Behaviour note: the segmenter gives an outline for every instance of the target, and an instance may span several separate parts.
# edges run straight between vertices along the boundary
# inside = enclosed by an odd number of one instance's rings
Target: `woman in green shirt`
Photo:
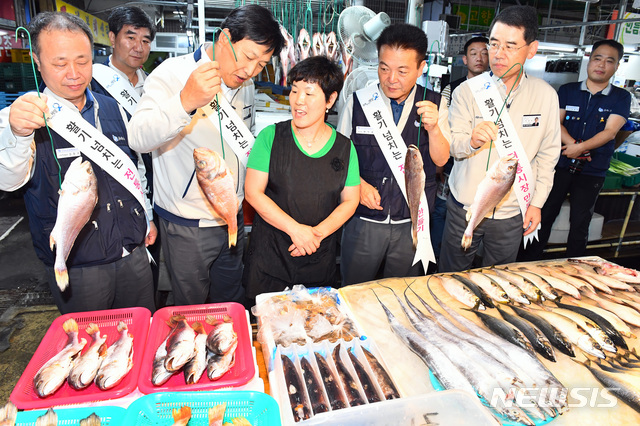
[[[292,119],[265,128],[257,137],[248,162],[245,184],[245,198],[253,206],[257,213],[253,224],[243,277],[248,298],[253,298],[259,293],[279,291],[296,284],[303,284],[310,287],[336,284],[336,259],[338,239],[337,231],[353,214],[359,202],[359,178],[357,156],[351,141],[325,122],[326,114],[335,102],[343,84],[343,75],[339,66],[325,57],[316,55],[297,64],[289,71],[288,80],[292,83],[290,97]]]

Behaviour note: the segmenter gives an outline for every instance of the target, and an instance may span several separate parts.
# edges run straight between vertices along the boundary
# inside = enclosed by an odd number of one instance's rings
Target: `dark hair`
[[[624,49],[623,45],[618,42],[614,40],[608,39],[604,39],[606,40],[601,40],[593,44],[591,52],[591,56],[595,50],[601,46],[606,45],[604,46],[609,46],[617,50],[618,54],[618,60],[619,62],[622,58],[624,54]]]
[[[221,24],[220,29],[229,29],[232,44],[246,38],[260,45],[268,46],[273,55],[278,55],[284,46],[285,42],[278,23],[269,10],[256,4],[249,4],[232,10]],[[215,35],[215,40],[219,38],[219,33]]]
[[[312,84],[317,83],[322,89],[327,102],[334,91],[339,95],[342,89],[344,81],[342,70],[338,64],[324,56],[312,56],[296,64],[288,73],[287,78],[290,83],[300,81],[304,81]]]
[[[470,39],[465,43],[463,53],[466,56],[468,52],[468,48],[469,48],[471,44],[479,42],[486,44],[490,43],[489,42],[489,38],[482,36],[475,36]]]
[[[490,35],[495,24],[500,22],[508,26],[521,28],[524,29],[524,39],[528,45],[537,39],[538,31],[538,18],[536,9],[530,6],[512,6],[507,8],[506,8],[495,17],[490,27],[489,31]]]
[[[152,41],[155,37],[156,31],[156,27],[153,21],[145,11],[139,7],[135,6],[122,6],[114,9],[110,14],[107,21],[108,21],[109,30],[117,36],[118,34],[125,25],[131,25],[135,28],[147,28],[150,32],[150,38]]]
[[[413,50],[416,52],[418,64],[424,60],[426,56],[428,47],[428,42],[426,34],[421,29],[416,26],[404,23],[393,24],[384,29],[377,41],[377,48],[379,53],[381,47],[386,46],[398,49],[409,50]]]
[[[86,22],[77,16],[64,12],[52,12],[48,11],[37,14],[30,22],[28,28],[31,38],[32,49],[35,55],[39,56],[39,39],[40,33],[44,30],[48,31],[55,30],[64,30],[74,32],[83,32],[89,39],[91,46],[93,52],[93,36],[91,31]]]

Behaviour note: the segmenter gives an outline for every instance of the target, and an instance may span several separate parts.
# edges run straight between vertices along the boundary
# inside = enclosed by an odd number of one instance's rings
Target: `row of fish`
[[[231,420],[231,422],[224,422],[224,419],[227,402],[209,408],[207,412],[208,424],[210,426],[251,426],[251,423],[244,417],[236,417]],[[172,426],[186,426],[189,422],[192,416],[192,411],[190,406],[182,406],[181,408],[172,410],[172,414],[174,422]]]
[[[434,298],[451,317],[469,331],[464,331],[442,314],[432,308],[426,301],[415,294],[427,313],[418,308],[410,299],[405,291],[404,302],[396,295],[398,304],[414,328],[408,329],[389,308],[380,302],[393,332],[425,363],[444,388],[465,390],[479,396],[484,403],[491,406],[495,411],[509,420],[533,426],[534,420],[544,420],[567,410],[566,389],[536,356],[532,351],[513,344],[487,331],[442,302],[432,293]],[[495,389],[502,389],[502,396],[494,397]]]
[[[107,346],[107,335],[101,335],[98,326],[92,323],[88,325],[85,331],[91,336],[92,341],[87,351],[81,354],[88,341],[83,338],[79,339],[78,330],[78,325],[74,319],[70,318],[63,323],[63,328],[68,337],[66,345],[54,356],[45,363],[34,376],[33,387],[36,394],[40,397],[44,398],[53,394],[67,381],[72,388],[79,390],[86,388],[93,382],[102,390],[108,390],[119,384],[132,368],[133,364],[133,336],[129,334],[127,324],[120,320],[117,329],[120,337],[111,345]]]
[[[13,403],[9,402],[0,410],[0,426],[14,426],[17,418],[17,409]],[[53,409],[49,408],[46,413],[36,419],[35,426],[57,426],[59,423],[57,414]],[[91,415],[86,418],[79,421],[80,426],[101,426],[101,418],[93,412]],[[60,424],[69,424],[66,421]]]
[[[363,346],[357,345],[343,350],[340,342],[333,349],[330,356],[325,356],[316,351],[295,357],[281,354],[282,370],[293,417],[296,422],[307,419],[320,413],[392,399],[400,398],[399,392],[385,369],[374,355]]]
[[[218,380],[235,365],[235,354],[238,343],[238,339],[233,327],[233,321],[229,316],[225,316],[222,320],[218,320],[209,314],[206,318],[206,323],[212,325],[213,329],[207,333],[202,323],[196,321],[190,326],[183,315],[173,315],[167,323],[171,329],[168,335],[158,348],[154,357],[151,381],[156,386],[160,386],[167,382],[173,375],[183,369],[186,384],[197,384],[206,369],[209,380]]]
[[[345,76],[350,72],[353,66],[353,61],[351,53],[352,49],[347,46],[341,45],[337,40],[335,32],[326,33],[315,33],[311,37],[306,29],[302,28],[295,43],[293,36],[282,26],[279,27],[285,40],[285,45],[279,56],[280,65],[276,67],[276,82],[286,87],[287,85],[287,73],[296,63],[305,59],[311,56],[325,56],[334,61],[342,60],[346,71]]]

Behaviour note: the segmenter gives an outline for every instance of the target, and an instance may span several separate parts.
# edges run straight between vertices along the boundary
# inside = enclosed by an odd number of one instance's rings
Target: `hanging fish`
[[[344,70],[344,74],[345,78],[350,74],[353,68],[353,41],[350,39],[343,43],[342,48],[342,57]]]
[[[299,33],[297,46],[299,54],[299,60],[301,61],[309,57],[309,53],[311,48],[311,40],[309,34],[305,28],[302,28]]]
[[[325,38],[325,54],[329,59],[333,61],[337,60],[338,56],[339,46],[337,41],[335,32],[331,31]]]
[[[314,56],[320,56],[324,55],[324,45],[323,34],[319,33],[314,33],[313,37],[312,38],[312,48],[311,48],[313,57]]]
[[[424,192],[426,177],[424,170],[422,155],[416,145],[410,144],[407,150],[405,158],[405,181],[406,193],[409,207],[412,226],[413,249],[417,248],[418,238],[417,234],[418,230],[418,217],[421,195]]]

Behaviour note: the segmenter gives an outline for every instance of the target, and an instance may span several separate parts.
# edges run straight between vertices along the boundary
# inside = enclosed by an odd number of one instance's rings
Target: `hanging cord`
[[[311,0],[308,0],[304,16],[305,28],[311,37],[313,34],[313,12],[311,6]],[[310,23],[311,27],[309,29],[308,23]],[[307,16],[309,16],[309,18],[307,21]]]
[[[33,52],[32,47],[31,36],[28,30],[21,26],[15,29],[15,42],[18,38],[18,34],[20,30],[24,31],[27,35],[29,42],[29,48],[31,56],[31,62],[35,84],[39,99],[41,95],[39,88],[35,66],[33,58]],[[55,150],[53,140],[50,129],[48,125],[45,112],[43,113],[43,117],[45,124],[49,137],[51,144],[52,153],[58,167],[58,171],[59,187],[61,189],[62,180],[61,173],[61,166],[58,160]]]
[[[516,65],[520,67],[518,73],[516,81],[509,91],[504,101],[494,124],[497,125],[500,119],[500,117],[509,98],[513,90],[520,78],[523,71],[523,67],[521,63],[516,63],[510,67],[502,76],[498,78],[498,82],[509,72],[513,69]],[[486,171],[488,170],[493,140],[491,140],[490,143],[489,151],[487,160]]]
[[[431,45],[428,57],[427,65],[428,63],[427,71],[425,79],[425,83],[422,100],[423,102],[426,98],[428,79],[430,70],[431,62],[431,56],[433,53],[433,47],[435,43],[438,43],[438,53],[440,49],[440,45],[439,40],[434,40]],[[421,147],[420,146],[420,137],[422,125],[422,123],[418,131],[417,148]]]

